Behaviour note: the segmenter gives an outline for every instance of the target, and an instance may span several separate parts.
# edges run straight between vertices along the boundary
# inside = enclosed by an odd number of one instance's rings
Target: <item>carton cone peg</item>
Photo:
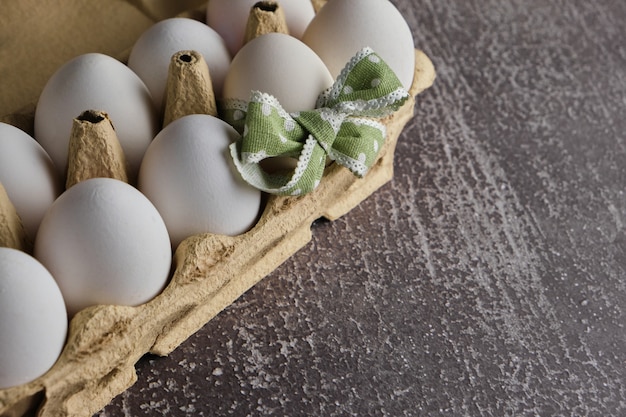
[[[312,0],[313,5],[315,13],[318,13],[321,9],[327,2],[327,0]]]
[[[106,112],[95,110],[87,110],[80,114],[73,122],[69,145],[68,160],[68,169],[65,188],[69,188],[77,183],[91,178],[102,177],[112,178],[128,182],[128,176],[126,159],[120,143],[114,129],[113,125]]]
[[[215,96],[208,66],[202,55],[198,51],[187,50],[175,53],[171,58],[168,75],[166,90],[166,97],[163,126],[166,126],[173,121],[184,116],[192,114],[205,114],[218,116]]]
[[[268,33],[282,33],[287,34],[289,33],[283,9],[277,1],[260,1],[252,6],[248,19],[244,39],[244,44],[255,38]]]
[[[7,247],[20,250],[26,252],[30,251],[32,245],[27,236],[21,220],[2,183],[0,183],[0,247]]]

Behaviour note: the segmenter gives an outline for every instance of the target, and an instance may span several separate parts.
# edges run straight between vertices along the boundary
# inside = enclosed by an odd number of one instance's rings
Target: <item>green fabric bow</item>
[[[229,101],[225,103],[224,119],[236,128],[242,135],[241,139],[230,146],[233,160],[244,180],[260,190],[279,195],[299,195],[308,193],[315,189],[321,180],[328,158],[346,167],[358,177],[363,177],[374,162],[384,142],[386,134],[385,126],[372,118],[381,118],[398,110],[409,96],[391,68],[370,48],[364,48],[351,59],[332,86],[320,95],[314,110],[303,111],[289,114],[282,107],[276,98],[268,94],[256,91],[252,92],[249,102]],[[266,159],[292,157],[296,167],[286,171],[268,172],[260,164]]]

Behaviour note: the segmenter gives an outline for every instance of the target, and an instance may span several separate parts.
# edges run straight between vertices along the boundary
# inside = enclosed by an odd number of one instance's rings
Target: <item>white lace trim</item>
[[[400,87],[384,96],[369,100],[342,101],[338,103],[333,107],[338,111],[351,114],[358,114],[365,115],[370,114],[378,116],[384,116],[392,113],[396,110],[389,106],[409,97],[409,94],[404,88]]]
[[[321,108],[316,110],[318,113],[321,120],[329,124],[333,130],[336,136],[339,131],[342,124],[347,116],[345,113],[339,112],[333,109],[329,108]]]
[[[257,91],[252,91],[251,96],[251,102],[259,103],[262,104],[266,104],[277,110],[279,116],[285,119],[292,119],[288,112],[286,112],[280,103],[277,98],[270,94]]]
[[[227,98],[229,99],[224,99],[222,100],[223,106],[225,109],[230,110],[240,110],[246,112],[248,106],[248,102],[244,100],[231,98]]]
[[[379,130],[384,138],[386,137],[386,127],[384,124],[372,119],[370,119],[359,117],[347,117],[344,121],[344,123],[350,123],[354,124],[358,126],[366,126],[377,129]]]
[[[304,174],[311,160],[314,148],[317,142],[313,136],[309,135],[303,146],[294,173],[285,185],[284,181],[287,177],[275,175],[271,175],[262,170],[258,164],[251,162],[255,159],[262,156],[262,152],[254,154],[252,153],[242,153],[241,160],[237,154],[236,144],[231,144],[230,148],[236,168],[245,180],[255,187],[266,192],[283,194],[289,191],[296,186]],[[295,189],[291,195],[297,195],[301,193],[301,189]],[[261,158],[258,162],[265,158]]]
[[[337,99],[341,93],[344,87],[349,74],[358,63],[365,58],[374,53],[373,49],[369,47],[365,47],[354,55],[342,70],[336,79],[335,83],[329,88],[320,94],[318,98],[316,107],[324,107],[328,101]]]
[[[344,154],[333,150],[331,155],[329,155],[332,159],[341,165],[347,168],[357,176],[362,177],[366,175],[369,169],[367,165],[363,162]]]
[[[279,116],[287,119],[291,119],[289,113],[284,110],[277,98],[270,94],[255,90],[251,92],[250,100],[246,101],[241,99],[229,98],[223,100],[223,107],[228,110],[239,110],[247,112],[249,103],[253,102],[261,104],[266,104],[277,110]]]
[[[255,153],[249,152],[242,152],[241,154],[241,158],[244,162],[245,163],[250,163],[254,164],[258,163],[267,158],[268,158],[268,154],[263,150]]]
[[[284,192],[294,187],[301,178],[306,170],[310,162],[312,157],[313,151],[317,143],[316,139],[311,135],[309,135],[306,140],[303,147],[300,157],[298,160],[293,176],[289,182],[279,189],[279,192]]]

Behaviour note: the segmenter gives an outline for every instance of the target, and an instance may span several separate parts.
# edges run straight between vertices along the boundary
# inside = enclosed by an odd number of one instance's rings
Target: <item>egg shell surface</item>
[[[257,0],[210,0],[207,5],[206,20],[207,24],[215,29],[224,39],[232,56],[236,54],[243,45],[247,23],[251,8],[259,1]],[[314,8],[310,0],[282,0],[278,1],[284,12],[290,35],[300,39],[309,23],[315,15]]]
[[[43,147],[28,134],[14,126],[0,122],[0,180],[21,219],[27,234],[33,241],[45,212],[61,192],[61,182],[56,169],[52,160]]]
[[[332,0],[325,4],[312,20],[303,35],[302,40],[316,52],[328,67],[335,79],[351,58],[364,47],[370,47],[391,67],[405,88],[409,90],[414,76],[415,50],[412,32],[399,10],[389,0]]]
[[[133,306],[149,301],[161,291],[168,280],[171,264],[171,245],[163,219],[149,200],[135,188],[121,181],[107,178],[93,178],[76,184],[63,193],[48,210],[40,226],[34,249],[35,256],[48,268],[58,283],[66,302],[67,308],[71,315],[86,307],[98,304],[111,304]]]
[[[129,165],[129,176],[135,179],[144,152],[159,128],[158,118],[148,89],[138,76],[124,64],[109,56],[97,53],[89,53],[77,57],[67,62],[52,75],[42,90],[35,112],[35,138],[50,155],[61,175],[65,175],[67,169],[68,147],[73,121],[77,117],[85,110],[101,110],[109,115]]]
[[[43,374],[54,365],[62,350],[67,336],[68,320],[63,299],[58,286],[48,270],[29,254],[10,248],[0,248],[0,389],[3,389],[30,382]]]
[[[296,38],[285,34],[269,33],[254,39],[246,44],[233,59],[225,81],[224,90],[224,98],[249,101],[251,92],[255,90],[270,94],[277,98],[287,112],[293,112],[314,109],[319,95],[333,84],[334,79],[320,58],[307,46]]]
[[[228,148],[230,144],[239,138],[239,134],[229,125],[216,117],[205,115],[189,115],[176,120],[164,128],[156,137],[146,153],[139,175],[139,188],[154,204],[161,214],[169,231],[174,248],[184,239],[194,234],[207,233],[226,235],[236,235],[245,232],[255,224],[261,206],[261,192],[246,183],[235,168]]]
[[[164,108],[164,104],[169,67],[172,56],[176,53],[183,50],[194,50],[200,53],[206,62],[208,67],[216,97],[221,97],[223,83],[231,61],[231,56],[221,36],[213,29],[201,22],[187,18],[170,18],[156,23],[143,33],[134,44],[129,56],[128,65],[145,83],[152,95],[156,108],[160,111]]]

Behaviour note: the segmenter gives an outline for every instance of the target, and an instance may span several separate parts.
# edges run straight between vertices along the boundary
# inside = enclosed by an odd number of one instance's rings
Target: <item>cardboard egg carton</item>
[[[250,231],[235,237],[207,234],[192,236],[182,242],[175,252],[173,277],[162,293],[148,303],[136,307],[95,305],[82,311],[71,319],[67,343],[58,361],[46,374],[32,382],[0,391],[0,417],[13,417],[37,414],[43,417],[74,416],[89,417],[102,408],[136,381],[135,363],[145,354],[167,355],[215,316],[311,240],[311,223],[322,217],[333,220],[348,212],[392,178],[394,151],[399,136],[406,123],[413,117],[414,97],[434,83],[435,73],[431,60],[422,52],[415,50],[415,77],[410,91],[411,96],[399,111],[383,120],[387,130],[386,140],[375,164],[364,178],[359,179],[337,164],[329,165],[318,188],[312,193],[297,197],[269,196],[257,224]],[[33,116],[18,112],[3,119],[18,122]]]

